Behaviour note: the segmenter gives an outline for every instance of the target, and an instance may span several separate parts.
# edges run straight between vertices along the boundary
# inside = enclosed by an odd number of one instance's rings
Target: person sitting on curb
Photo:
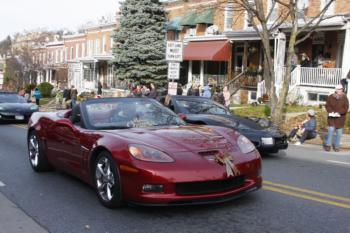
[[[305,140],[309,140],[315,138],[317,134],[316,132],[317,120],[316,122],[315,111],[311,109],[307,111],[307,119],[303,121],[300,125],[292,129],[288,137],[288,139],[292,140],[292,139],[296,138],[300,139],[295,143],[295,145],[299,145],[304,144]]]

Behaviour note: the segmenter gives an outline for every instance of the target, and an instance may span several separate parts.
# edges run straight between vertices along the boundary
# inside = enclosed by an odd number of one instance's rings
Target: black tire
[[[37,134],[35,130],[34,130],[30,132],[27,140],[28,148],[29,161],[34,171],[39,172],[44,172],[53,170],[53,168],[48,161],[42,146],[40,139]]]
[[[123,201],[119,170],[116,163],[108,151],[102,151],[97,157],[94,164],[94,167],[92,176],[94,180],[95,189],[98,197],[100,201],[105,207],[110,208],[115,208],[123,206]],[[109,165],[109,171],[108,168],[108,163]],[[109,190],[109,195],[108,192],[108,188]]]

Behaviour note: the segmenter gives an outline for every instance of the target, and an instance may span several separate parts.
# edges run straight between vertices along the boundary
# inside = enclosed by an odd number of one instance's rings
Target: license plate
[[[20,115],[16,115],[15,118],[17,120],[24,120],[24,116]]]
[[[274,142],[273,138],[262,138],[262,144],[267,145],[273,145],[274,143]]]

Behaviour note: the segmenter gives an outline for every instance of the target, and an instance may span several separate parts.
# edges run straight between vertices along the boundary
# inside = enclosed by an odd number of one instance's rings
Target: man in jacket
[[[76,90],[74,85],[72,85],[71,88],[70,92],[71,102],[71,107],[73,108],[76,104],[78,93],[77,88]]]
[[[326,109],[328,113],[328,134],[326,143],[323,148],[327,151],[330,151],[333,140],[334,129],[336,132],[336,137],[333,149],[334,149],[335,153],[339,151],[340,143],[344,125],[345,125],[346,115],[349,109],[349,102],[346,95],[344,94],[342,85],[337,85],[336,88],[335,93],[329,96],[326,103]]]

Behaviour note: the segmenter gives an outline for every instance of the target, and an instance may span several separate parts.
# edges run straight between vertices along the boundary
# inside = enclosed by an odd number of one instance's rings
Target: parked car
[[[38,111],[39,110],[37,105],[32,103],[28,103],[23,97],[18,95],[18,94],[10,92],[0,92],[0,122],[3,121],[27,121],[33,113]]]
[[[192,124],[221,126],[231,128],[237,131],[248,138],[249,140],[253,142],[257,149],[261,152],[276,153],[280,150],[287,149],[288,143],[286,134],[268,125],[265,120],[257,119],[252,119],[241,117],[234,115],[224,106],[210,99],[201,97],[191,96],[171,96],[171,100],[168,107],[176,113],[181,115],[186,122]]]
[[[144,98],[105,98],[84,101],[71,110],[48,113],[34,113],[29,122],[28,137],[29,160],[32,167],[37,172],[48,171],[54,167],[62,170],[81,179],[94,187],[99,199],[104,206],[111,208],[117,207],[125,203],[144,205],[179,205],[224,202],[259,189],[262,183],[261,172],[261,158],[259,153],[247,138],[230,129],[212,126],[207,127],[188,125],[175,114],[155,100]]]

